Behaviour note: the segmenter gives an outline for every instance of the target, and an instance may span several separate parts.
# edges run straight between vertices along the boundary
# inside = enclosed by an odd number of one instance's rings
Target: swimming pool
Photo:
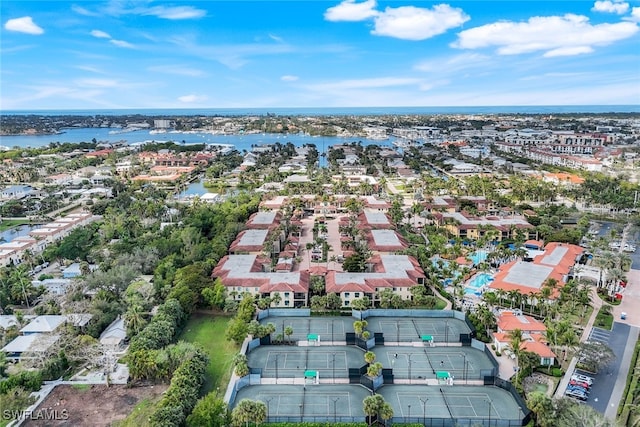
[[[477,251],[470,255],[469,256],[475,266],[483,262],[487,259],[487,255],[488,255],[486,251]]]
[[[479,295],[482,289],[492,281],[493,281],[493,276],[488,273],[479,273],[474,276],[469,282],[465,288],[465,294],[470,295]]]

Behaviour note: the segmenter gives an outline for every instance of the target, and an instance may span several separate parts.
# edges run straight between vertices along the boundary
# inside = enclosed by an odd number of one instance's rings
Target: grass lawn
[[[602,309],[606,306],[600,307],[600,309],[596,317],[594,326],[604,329],[608,330],[612,330],[613,320],[613,315],[605,313],[606,312]]]
[[[225,333],[230,317],[215,315],[194,314],[186,325],[178,339],[193,343],[199,344],[208,354],[210,361],[207,370],[207,375],[204,386],[204,392],[207,393],[218,388],[222,394],[227,386],[231,375],[233,358],[239,352],[239,347],[232,342],[225,340]]]
[[[162,397],[162,394],[154,398],[146,398],[139,402],[128,416],[123,420],[114,422],[113,427],[137,427],[149,424],[149,419],[156,409],[156,405]]]

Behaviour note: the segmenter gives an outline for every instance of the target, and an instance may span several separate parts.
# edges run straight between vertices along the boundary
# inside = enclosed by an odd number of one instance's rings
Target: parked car
[[[579,374],[574,374],[571,376],[571,380],[579,381],[584,382],[591,386],[593,383],[593,378],[590,377],[585,375]]]
[[[589,398],[585,394],[576,392],[567,391],[566,393],[565,391],[565,395],[571,397],[584,401],[585,401]]]
[[[591,386],[590,385],[583,381],[581,381],[571,380],[570,382],[569,380],[569,385],[574,385],[580,387],[582,387],[587,389]]]
[[[580,401],[581,402],[583,402],[588,399],[588,397],[580,394],[575,393],[575,394],[570,392],[566,392],[564,395]]]
[[[586,395],[590,394],[589,393],[588,389],[582,388],[583,387],[572,386],[568,386],[567,389],[567,391],[571,392],[582,393]]]

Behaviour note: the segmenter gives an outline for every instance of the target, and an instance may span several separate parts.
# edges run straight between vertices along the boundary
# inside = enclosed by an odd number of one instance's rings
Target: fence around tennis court
[[[356,320],[363,320],[370,319],[369,331],[373,332],[371,339],[360,347],[370,349],[374,343],[380,345],[386,342],[412,342],[427,339],[436,344],[462,343],[462,345],[470,345],[472,339],[475,335],[475,329],[464,313],[452,310],[377,309],[371,309],[363,311],[352,310],[351,317]],[[308,334],[320,335],[323,341],[347,340],[349,344],[354,344],[354,334],[350,323],[346,317],[333,317],[311,316],[310,309],[303,309],[269,308],[258,313],[258,320],[264,323],[267,318],[273,318],[277,333],[284,334],[285,326],[284,320],[280,321],[277,319],[290,317],[297,319],[292,321],[293,333],[289,339],[296,341],[306,340]],[[411,322],[412,328],[407,328],[404,324],[401,332],[401,322]],[[339,327],[334,330],[334,324]],[[393,318],[396,320],[384,320]]]
[[[466,399],[468,391],[476,387],[470,386],[465,390],[450,388],[440,389],[433,387],[403,395],[403,404],[415,401],[412,412],[409,405],[409,413],[394,406],[394,415],[386,424],[413,423],[436,427],[473,426],[518,427],[525,425],[529,422],[531,413],[508,387],[498,383],[488,393],[476,396],[475,403],[470,403],[465,407],[461,399]],[[239,399],[248,397],[262,401],[268,406],[267,422],[288,422],[292,423],[305,422],[369,422],[364,414],[362,401],[369,393],[356,385],[345,385],[335,386],[319,395],[308,385],[305,393],[301,386],[281,386],[277,389],[272,386],[254,386],[249,392],[240,393]],[[387,402],[393,402],[392,395],[403,390],[387,390],[385,386],[381,392]],[[468,417],[470,410],[474,415]],[[244,382],[244,389],[249,383]],[[336,402],[340,405],[337,409]],[[231,408],[235,402],[231,402]]]

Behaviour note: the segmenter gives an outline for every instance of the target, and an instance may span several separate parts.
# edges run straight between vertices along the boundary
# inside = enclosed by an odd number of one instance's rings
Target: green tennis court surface
[[[393,407],[395,422],[410,419],[414,422],[421,422],[424,415],[425,419],[467,419],[518,420],[522,418],[522,414],[517,403],[508,392],[500,388],[492,386],[479,387],[469,386],[448,387],[428,386],[418,387],[410,385],[386,385],[377,392]],[[363,399],[371,393],[359,385],[340,384],[335,385],[256,385],[245,387],[239,391],[235,400],[236,403],[245,398],[262,401],[268,406],[269,417],[303,417],[307,420],[310,418],[318,420],[325,416],[328,421],[334,416],[364,418]]]
[[[367,323],[366,329],[372,333],[383,333],[386,341],[393,342],[402,342],[421,341],[424,336],[430,336],[435,343],[452,342],[459,342],[459,334],[467,334],[471,332],[465,321],[453,318],[417,318],[371,317],[366,319]],[[354,332],[353,324],[357,319],[349,317],[267,317],[261,321],[262,324],[271,323],[275,325],[275,335],[284,334],[285,328],[289,325],[294,331],[288,338],[292,341],[308,340],[309,334],[315,335],[322,341],[343,341],[347,332]]]

